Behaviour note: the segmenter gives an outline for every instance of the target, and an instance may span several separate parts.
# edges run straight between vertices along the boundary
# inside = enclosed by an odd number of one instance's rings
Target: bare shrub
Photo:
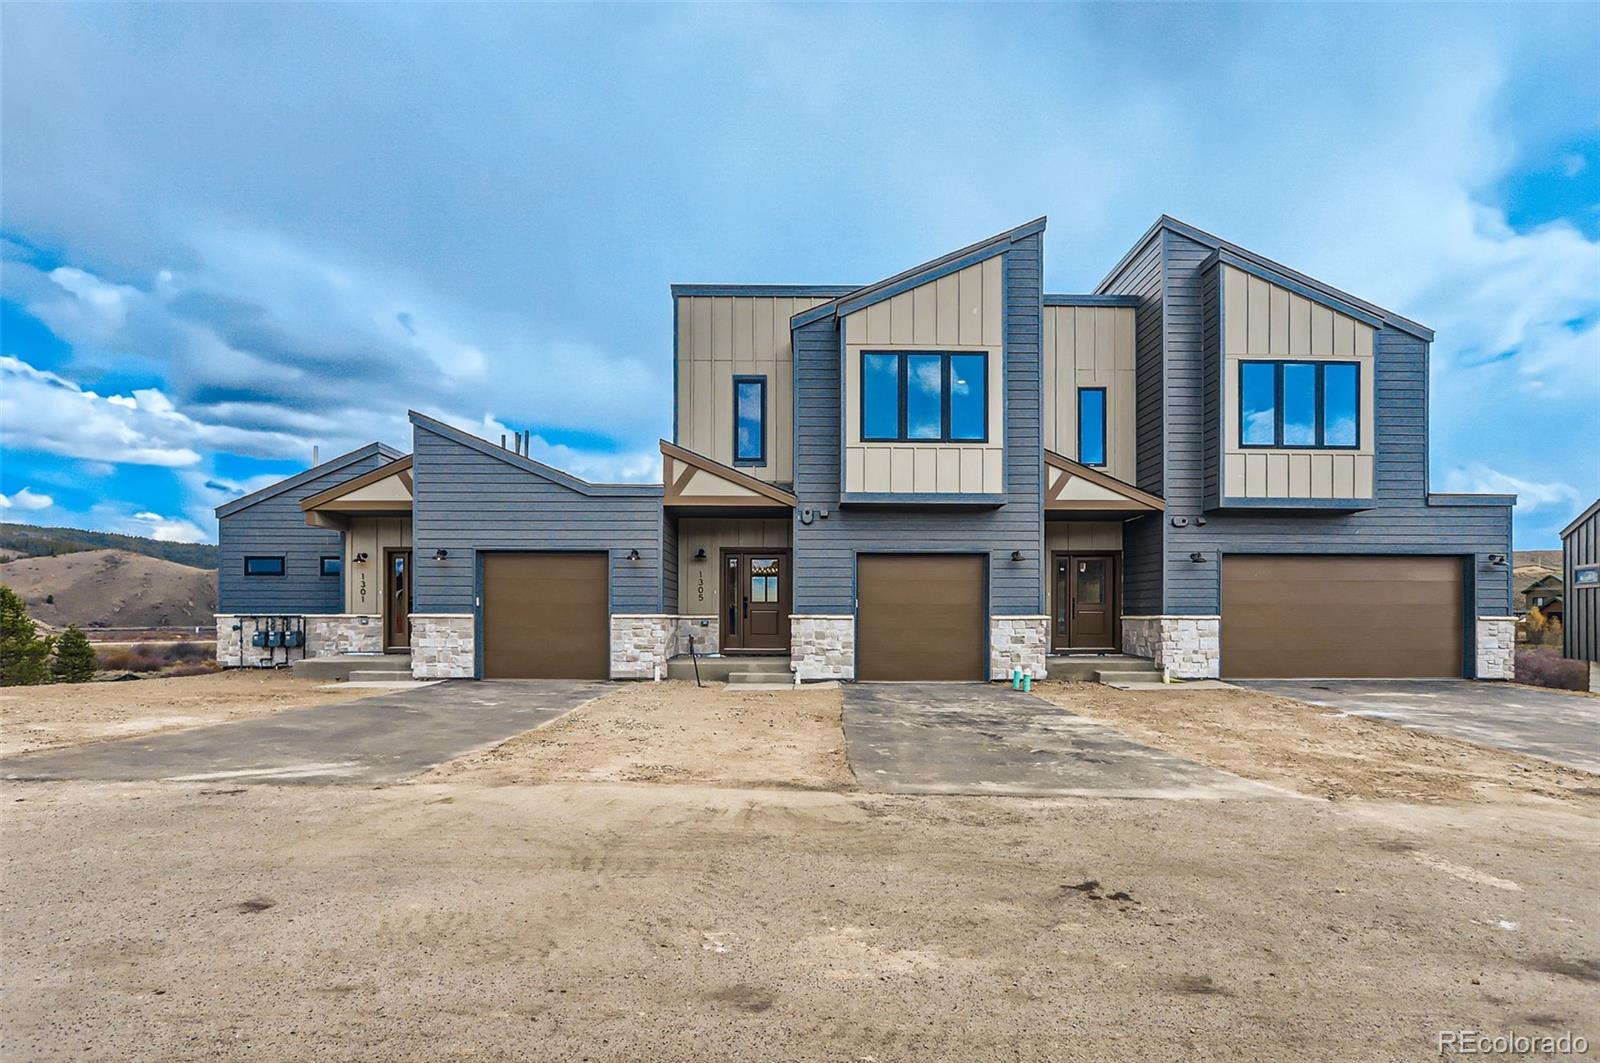
[[[1516,681],[1525,684],[1562,689],[1583,691],[1588,689],[1588,666],[1586,662],[1565,659],[1556,650],[1541,648],[1517,651],[1514,676]]]

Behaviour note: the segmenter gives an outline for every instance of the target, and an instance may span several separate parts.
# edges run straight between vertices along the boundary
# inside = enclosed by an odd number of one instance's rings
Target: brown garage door
[[[1445,557],[1264,557],[1225,557],[1222,570],[1221,673],[1226,678],[1348,677],[1353,678],[1457,677],[1463,674],[1464,560]]]
[[[864,680],[982,680],[986,678],[985,652],[987,631],[984,557],[973,555],[861,555],[858,560],[858,616],[857,677]]]
[[[609,669],[608,556],[602,553],[486,553],[483,566],[483,673],[485,678],[608,678]]]

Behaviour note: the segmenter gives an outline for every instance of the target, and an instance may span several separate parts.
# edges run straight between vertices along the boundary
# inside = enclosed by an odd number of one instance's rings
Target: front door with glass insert
[[[790,599],[788,550],[738,550],[726,549],[722,553],[723,582],[721,647],[725,651],[788,651],[790,643]]]
[[[1119,641],[1115,554],[1056,554],[1054,561],[1052,648],[1058,650],[1117,649]]]
[[[386,598],[384,612],[386,650],[404,650],[410,647],[410,607],[412,591],[411,549],[393,549],[385,552],[386,578]]]

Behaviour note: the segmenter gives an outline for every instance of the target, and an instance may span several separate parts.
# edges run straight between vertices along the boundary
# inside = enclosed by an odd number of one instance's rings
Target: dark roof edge
[[[1101,292],[1118,276],[1154,236],[1163,229],[1171,231],[1217,250],[1225,250],[1245,261],[1332,298],[1340,300],[1363,311],[1389,325],[1429,342],[1435,338],[1433,330],[1399,314],[1343,291],[1273,260],[1163,213],[1102,280],[1094,291]]]
[[[1563,540],[1568,537],[1580,526],[1600,512],[1600,498],[1593,503],[1558,534]]]
[[[604,484],[592,483],[558,469],[519,454],[411,409],[407,414],[412,424],[464,446],[500,460],[585,495],[596,497],[645,497],[660,496],[664,486],[656,484]]]
[[[1084,294],[1055,294],[1045,293],[1043,297],[1043,305],[1061,307],[1138,307],[1140,298],[1130,295]]]
[[[834,298],[860,290],[860,285],[803,285],[781,284],[671,284],[672,297],[718,296],[747,297],[771,296],[776,297],[819,297]]]
[[[293,475],[259,490],[215,507],[214,514],[219,519],[231,515],[310,481],[338,470],[365,458],[378,455],[390,461],[404,457],[405,453],[380,442],[375,441],[361,447],[323,462],[298,474]]]
[[[1048,219],[1042,216],[1029,222],[923,263],[791,317],[791,328],[799,327],[822,318],[852,313],[903,292],[1004,252],[1015,242],[1043,231]]]
[[[1429,506],[1470,506],[1507,507],[1516,505],[1517,494],[1466,493],[1428,492],[1426,501]]]

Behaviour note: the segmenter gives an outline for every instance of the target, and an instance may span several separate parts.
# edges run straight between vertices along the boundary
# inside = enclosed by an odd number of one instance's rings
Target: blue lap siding
[[[370,444],[257,493],[218,507],[218,534],[220,561],[218,580],[218,612],[224,614],[331,614],[343,612],[343,582],[339,577],[320,575],[321,557],[342,555],[342,533],[308,526],[299,504],[303,499],[361,475],[404,455],[380,444]],[[285,560],[283,576],[245,576],[243,567],[246,556],[282,556]]]
[[[990,612],[999,615],[1036,615],[1043,612],[1042,437],[1041,433],[1042,233],[1022,237],[1003,252],[1005,433],[1005,505],[986,509],[940,509],[921,500],[880,508],[840,507],[841,367],[839,320],[831,316],[801,324],[794,331],[795,415],[795,491],[801,508],[827,508],[831,514],[808,525],[797,520],[794,530],[794,611],[799,614],[852,615],[855,611],[855,557],[862,552],[979,552],[989,554]],[[1012,550],[1023,549],[1025,561],[1011,561]]]
[[[610,589],[612,613],[657,613],[662,611],[662,488],[651,485],[588,485],[490,444],[414,415],[413,481],[414,613],[477,614],[478,553],[488,551],[604,551],[610,554]],[[628,560],[629,550],[638,550],[639,560]],[[440,548],[448,554],[442,561],[434,556]]]

